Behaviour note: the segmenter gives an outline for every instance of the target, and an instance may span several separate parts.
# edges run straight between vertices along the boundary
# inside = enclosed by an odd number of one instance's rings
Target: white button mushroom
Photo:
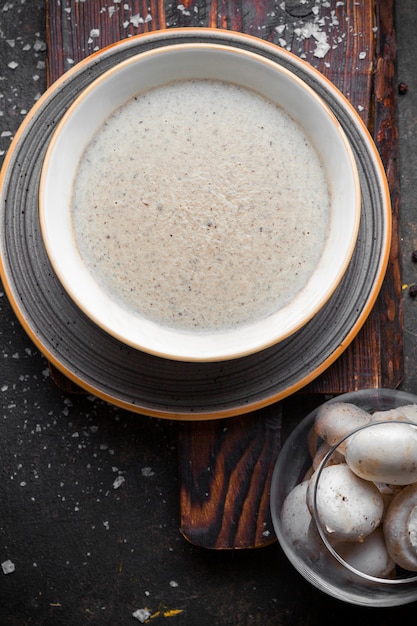
[[[283,532],[288,540],[296,547],[301,547],[305,553],[311,556],[311,558],[317,558],[320,551],[323,545],[315,524],[308,509],[306,501],[306,495],[309,481],[305,481],[295,486],[285,499],[281,511],[281,522]]]
[[[400,417],[409,420],[410,422],[417,423],[417,405],[407,405],[405,406],[399,407],[395,409],[394,408],[394,412]]]
[[[389,554],[386,547],[382,527],[380,526],[360,543],[344,542],[334,547],[336,551],[346,562],[359,571],[365,574],[376,577],[382,578],[391,576],[395,567],[395,563]]]
[[[385,423],[375,424],[368,428],[359,431],[351,436],[346,440],[345,451],[346,462],[352,471],[359,476],[367,480],[395,485],[405,485],[417,481],[417,429],[415,425],[402,422],[396,423]]]
[[[319,436],[332,446],[338,443],[346,435],[356,429],[370,422],[370,414],[353,404],[341,402],[334,402],[322,405],[317,412],[315,420],[315,428]],[[343,453],[344,444],[339,448]]]
[[[399,407],[392,409],[384,411],[378,411],[372,414],[371,419],[372,422],[377,421],[408,421],[417,424],[417,405],[404,405],[406,406]]]
[[[333,447],[326,442],[324,440],[318,448],[312,462],[312,467],[316,470],[320,464]],[[332,465],[337,464],[345,462],[345,458],[343,454],[339,450],[335,450],[328,459],[326,465]]]
[[[362,541],[377,528],[381,521],[384,510],[384,502],[381,494],[374,483],[362,479],[352,472],[346,464],[339,464],[323,468],[317,480],[318,472],[311,478],[307,492],[307,503],[309,510],[313,512],[314,488],[317,481],[316,502],[318,519],[325,533],[335,541]]]
[[[392,501],[386,513],[383,529],[386,543],[387,549],[392,559],[401,567],[407,570],[413,571],[417,571],[417,482],[404,488]]]
[[[384,502],[384,515],[387,510],[393,499],[404,487],[403,485],[392,485],[385,483],[374,482],[374,483],[382,495]],[[382,522],[384,520],[384,516],[383,518]]]

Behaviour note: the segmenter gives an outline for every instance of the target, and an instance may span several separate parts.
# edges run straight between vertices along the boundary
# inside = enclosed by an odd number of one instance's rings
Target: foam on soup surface
[[[330,194],[324,170],[315,150],[299,126],[278,106],[252,91],[233,84],[207,80],[187,80],[167,84],[140,94],[115,111],[98,132],[82,157],[74,185],[73,200],[73,222],[76,241],[83,260],[100,285],[125,307],[165,325],[186,329],[213,330],[234,327],[267,316],[286,304],[304,287],[321,256],[328,232],[330,215]]]

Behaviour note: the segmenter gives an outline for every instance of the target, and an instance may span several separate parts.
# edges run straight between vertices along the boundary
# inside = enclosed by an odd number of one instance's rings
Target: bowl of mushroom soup
[[[356,244],[360,218],[360,186],[354,155],[337,118],[315,90],[288,69],[263,56],[232,45],[199,42],[174,44],[147,50],[112,67],[86,87],[74,101],[58,125],[46,153],[41,173],[39,203],[42,236],[51,265],[68,295],[99,327],[131,347],[165,358],[184,361],[222,361],[255,353],[287,338],[311,320],[333,294],[348,266]]]
[[[396,390],[370,389],[345,394],[328,401],[316,408],[293,430],[283,446],[274,471],[271,488],[271,514],[279,543],[290,562],[308,581],[325,593],[351,604],[386,607],[404,604],[417,600],[417,396]]]

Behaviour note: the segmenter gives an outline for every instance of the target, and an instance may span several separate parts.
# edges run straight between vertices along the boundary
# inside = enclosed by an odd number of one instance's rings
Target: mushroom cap
[[[336,552],[348,563],[360,572],[371,576],[383,578],[388,577],[392,574],[395,566],[395,562],[390,556],[386,547],[383,531],[381,525],[361,542],[346,542],[339,544],[335,547]]]
[[[325,533],[335,541],[362,541],[379,526],[384,512],[384,502],[383,497],[374,483],[362,479],[352,472],[346,463],[324,467],[318,479],[319,470],[310,480],[307,492],[307,504],[311,514],[313,510],[315,485],[317,481],[316,502],[318,519]]]
[[[360,477],[367,480],[395,485],[406,485],[417,481],[417,428],[413,424],[402,422],[394,422],[390,423],[376,423],[370,427],[356,432],[346,440],[345,451],[346,462],[352,471]]]
[[[318,409],[315,420],[315,428],[319,436],[331,446],[335,445],[348,434],[358,428],[365,425],[370,422],[371,416],[364,410],[351,403],[337,402],[324,404]],[[344,444],[343,442],[339,448],[343,453]]]
[[[395,496],[386,512],[383,528],[387,549],[392,559],[401,567],[407,570],[413,571],[417,571],[417,482],[405,487]]]
[[[290,492],[285,499],[281,509],[281,519],[282,529],[288,541],[295,547],[301,547],[312,558],[316,558],[323,547],[323,544],[309,510],[307,506],[306,497],[308,485],[308,481],[304,481],[296,485]]]
[[[320,464],[332,448],[332,446],[326,442],[324,440],[318,448],[314,457],[312,461],[312,465],[315,471],[319,466]],[[343,454],[337,449],[329,457],[326,463],[328,465],[332,465],[346,462]]]
[[[405,405],[405,406],[393,408],[393,409],[382,411],[377,411],[371,415],[371,422],[378,421],[405,421],[411,422],[417,424],[417,405]]]

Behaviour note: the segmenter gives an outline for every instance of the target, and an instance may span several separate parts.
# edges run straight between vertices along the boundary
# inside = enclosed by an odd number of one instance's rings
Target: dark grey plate
[[[20,321],[33,341],[52,363],[79,385],[108,401],[143,414],[172,418],[204,419],[241,414],[279,400],[307,384],[326,369],[342,352],[358,332],[372,308],[382,283],[388,258],[391,230],[391,210],[385,174],[375,146],[360,119],[338,90],[309,65],[277,46],[252,37],[219,30],[186,28],[160,31],[127,39],[90,57],[70,70],[45,93],[25,119],[7,155],[2,172],[0,214],[2,279],[10,301]],[[67,108],[84,88],[101,74],[123,60],[152,48],[196,41],[217,43],[241,47],[264,56],[292,71],[306,82],[326,101],[341,123],[353,148],[361,179],[362,207],[359,237],[351,263],[339,287],[326,305],[308,325],[286,340],[257,354],[222,363],[189,363],[166,360],[130,348],[105,333],[80,311],[63,289],[48,260],[40,232],[38,214],[38,188],[42,162],[51,134]]]

